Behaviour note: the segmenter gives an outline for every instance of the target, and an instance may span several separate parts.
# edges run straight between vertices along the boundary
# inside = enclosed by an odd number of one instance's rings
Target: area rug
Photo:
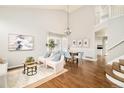
[[[36,74],[32,76],[28,76],[25,74],[23,74],[23,68],[13,70],[8,72],[7,75],[1,76],[0,77],[0,88],[33,88],[38,86],[58,76],[68,71],[67,69],[62,69],[64,70],[58,73],[55,73],[53,69],[51,68],[46,68],[39,66],[38,69],[37,74]]]

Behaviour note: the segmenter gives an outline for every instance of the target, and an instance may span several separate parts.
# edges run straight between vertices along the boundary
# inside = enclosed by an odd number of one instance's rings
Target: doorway
[[[106,31],[107,30],[104,29],[100,30],[96,32],[95,33],[96,49],[96,54],[100,56],[106,56],[107,54],[107,48],[106,50],[107,42],[108,38],[107,37]]]

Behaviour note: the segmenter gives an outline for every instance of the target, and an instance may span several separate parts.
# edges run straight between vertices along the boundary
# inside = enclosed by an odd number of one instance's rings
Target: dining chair
[[[84,53],[85,52],[78,52],[78,55],[74,56],[74,60],[75,58],[77,63],[78,63],[80,59],[82,61]]]
[[[68,50],[64,51],[65,62],[66,61],[67,62],[72,60],[72,56],[70,54]]]

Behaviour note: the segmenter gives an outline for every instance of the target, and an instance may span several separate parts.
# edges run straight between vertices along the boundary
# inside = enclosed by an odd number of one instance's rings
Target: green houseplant
[[[31,63],[35,61],[34,57],[27,57],[26,59],[26,63]]]
[[[50,52],[52,52],[52,51],[55,47],[57,44],[54,43],[56,42],[52,39],[49,39],[48,43],[46,43],[46,45],[49,49]]]

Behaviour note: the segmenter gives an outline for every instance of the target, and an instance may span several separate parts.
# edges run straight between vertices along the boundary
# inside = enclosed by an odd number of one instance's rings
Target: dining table
[[[71,51],[69,52],[72,58],[73,63],[75,61],[74,56],[78,56],[78,52],[73,52]],[[78,59],[76,59],[76,63],[78,63]]]

